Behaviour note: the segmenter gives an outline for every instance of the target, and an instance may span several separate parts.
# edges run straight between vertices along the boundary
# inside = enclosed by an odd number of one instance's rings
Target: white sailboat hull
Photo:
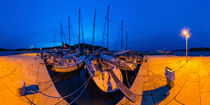
[[[83,66],[84,64],[84,63],[86,56],[82,55],[84,56],[81,56],[79,61],[75,64],[74,65],[66,66],[57,67],[54,65],[52,70],[56,72],[61,72],[62,73],[71,72],[77,70]]]
[[[117,85],[111,75],[107,71],[99,72],[94,65],[94,63],[93,63],[95,59],[94,57],[88,57],[86,61],[87,69],[88,72],[95,83],[103,92],[113,92],[119,89],[117,86]],[[112,69],[115,74],[121,82],[123,81],[123,77],[121,72],[120,69],[116,68],[116,66],[112,65],[115,67]]]

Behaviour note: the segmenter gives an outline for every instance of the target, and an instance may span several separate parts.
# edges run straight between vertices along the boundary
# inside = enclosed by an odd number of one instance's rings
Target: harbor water
[[[90,79],[90,81],[85,90],[84,93],[82,93],[81,97],[78,98],[78,100],[76,100],[74,104],[77,105],[114,105],[120,101],[124,96],[122,92],[119,90],[110,93],[106,93],[99,89],[92,79]],[[49,67],[49,69],[48,69],[55,84],[56,89],[57,89],[61,96],[65,96],[70,94],[83,85],[89,77],[89,75],[86,69],[83,68],[77,71],[75,71],[68,73],[60,73],[52,72]],[[132,84],[138,72],[140,65],[138,65],[138,67],[136,71],[131,71],[127,72],[127,78],[126,79],[126,72],[124,71],[122,71],[123,79],[125,85],[128,86]],[[71,102],[79,95],[82,89],[73,95],[67,98],[65,98],[66,101],[70,103]],[[127,83],[127,79],[128,78],[128,81]]]

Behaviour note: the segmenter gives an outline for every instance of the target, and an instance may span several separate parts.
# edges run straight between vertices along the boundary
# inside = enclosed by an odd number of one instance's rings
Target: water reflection
[[[82,95],[76,100],[74,104],[77,105],[114,105],[120,101],[124,96],[122,92],[120,90],[110,93],[106,93],[99,89],[92,79],[90,79],[90,81],[87,87]],[[84,84],[89,77],[89,75],[87,71],[83,68],[79,70],[68,73],[59,73],[53,72],[49,69],[51,68],[49,66],[48,69],[52,78],[52,80],[56,83],[54,84],[61,96],[65,96],[70,94]],[[122,71],[124,84],[128,87],[128,83],[132,85],[133,81],[134,81],[139,69],[140,65],[138,65],[137,70],[133,72],[127,72],[129,82],[128,82],[126,78],[125,71]],[[64,99],[68,102],[71,102],[78,96],[82,89],[70,97]]]

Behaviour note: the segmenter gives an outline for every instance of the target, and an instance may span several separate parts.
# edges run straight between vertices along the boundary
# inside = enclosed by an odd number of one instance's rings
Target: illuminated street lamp
[[[186,62],[188,62],[188,57],[187,59],[188,55],[188,39],[190,36],[189,30],[184,28],[182,31],[182,35],[184,35],[186,39]]]
[[[31,52],[32,54],[32,50],[34,46],[32,45],[30,46],[31,50]]]
[[[40,48],[40,52],[42,52],[42,48]]]

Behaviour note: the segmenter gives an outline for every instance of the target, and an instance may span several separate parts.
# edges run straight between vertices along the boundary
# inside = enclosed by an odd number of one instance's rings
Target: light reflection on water
[[[81,96],[74,104],[77,105],[114,105],[120,101],[124,96],[120,90],[116,91],[112,93],[106,93],[100,90],[96,85],[92,79],[91,79],[87,87],[84,92]],[[61,96],[65,96],[71,93],[77,89],[88,79],[89,75],[86,69],[80,69],[80,70],[68,73],[63,74],[61,79],[57,80],[55,80],[55,86],[60,94]],[[138,72],[140,66],[140,64],[135,72],[127,72],[128,74],[129,83],[132,84]],[[71,102],[81,91],[70,97],[65,99],[67,102]],[[50,71],[52,75],[52,78],[57,79],[54,77],[57,77],[61,74],[53,72]],[[122,74],[124,78],[124,83],[127,87],[128,86],[127,83],[125,76],[125,72],[123,71],[122,70]]]

